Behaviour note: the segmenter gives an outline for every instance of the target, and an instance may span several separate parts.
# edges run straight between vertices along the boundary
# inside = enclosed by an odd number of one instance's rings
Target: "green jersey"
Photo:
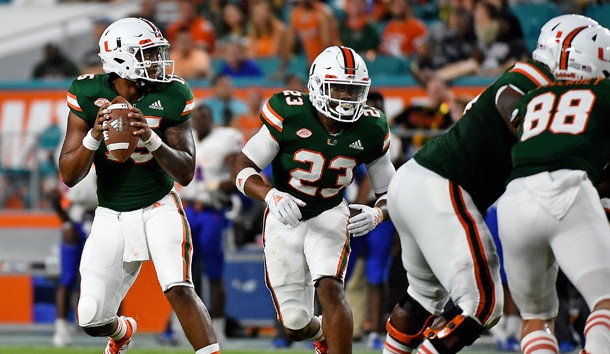
[[[118,211],[131,211],[148,206],[160,199],[170,191],[174,184],[173,180],[161,167],[140,141],[135,151],[125,163],[119,163],[113,160],[102,139],[101,144],[94,157],[97,176],[97,192],[99,205]],[[133,106],[139,108],[147,120],[149,127],[163,139],[166,128],[188,121],[194,105],[192,90],[183,79],[176,77],[171,82],[156,84],[136,102],[130,102]],[[68,91],[67,102],[71,112],[84,120],[90,128],[94,125],[99,107],[106,102],[111,101],[118,95],[113,85],[114,74],[87,74],[79,77],[72,83]]]
[[[610,80],[592,79],[579,81],[559,81],[528,93],[518,105],[518,115],[521,119],[518,132],[519,141],[512,149],[513,170],[510,179],[532,175],[542,172],[563,169],[581,170],[586,171],[593,184],[599,180],[603,168],[610,160],[610,120],[608,116],[610,109]]]
[[[469,193],[478,209],[483,213],[495,202],[504,191],[506,182],[511,170],[510,152],[516,138],[509,130],[496,107],[496,99],[500,89],[507,86],[518,92],[525,93],[537,87],[552,82],[553,76],[543,64],[530,60],[517,63],[506,71],[493,83],[467,105],[464,116],[448,131],[425,144],[414,157],[419,164],[458,184]]]
[[[272,163],[272,185],[279,190],[290,194],[308,204],[300,209],[304,220],[314,217],[342,202],[345,188],[353,181],[355,168],[362,163],[368,164],[380,157],[388,150],[390,139],[388,123],[383,112],[372,107],[365,107],[363,116],[339,134],[335,135],[329,134],[318,120],[318,113],[306,94],[296,91],[283,91],[273,95],[264,106],[260,116],[263,123],[269,130],[273,138],[279,145],[279,151]]]

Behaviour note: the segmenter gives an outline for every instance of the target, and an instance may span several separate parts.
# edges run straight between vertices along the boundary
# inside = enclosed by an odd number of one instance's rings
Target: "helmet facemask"
[[[323,110],[323,114],[330,118],[343,122],[354,122],[358,120],[362,114],[362,111],[366,102],[370,84],[357,82],[348,82],[340,80],[333,80],[325,79],[320,84],[321,99],[323,103],[320,108]]]
[[[169,82],[173,76],[174,69],[173,62],[169,56],[169,44],[161,44],[147,47],[140,46],[128,48],[130,51],[133,50],[135,59],[135,69],[133,72],[136,79],[141,79],[154,82]],[[166,68],[171,66],[171,71]]]

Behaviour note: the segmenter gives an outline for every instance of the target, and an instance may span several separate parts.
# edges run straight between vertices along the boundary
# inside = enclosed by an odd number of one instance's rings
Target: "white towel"
[[[145,261],[149,259],[149,254],[145,230],[144,228],[143,209],[140,209],[128,212],[122,212],[119,217],[119,219],[124,240],[123,262]]]
[[[561,220],[567,213],[571,207],[581,186],[582,182],[588,178],[586,172],[579,170],[562,170],[551,172],[545,172],[523,178],[523,185],[546,211],[558,220]]]

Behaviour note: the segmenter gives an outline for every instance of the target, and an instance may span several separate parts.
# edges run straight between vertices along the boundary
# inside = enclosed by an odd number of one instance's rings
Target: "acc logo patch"
[[[108,99],[104,98],[97,98],[94,102],[95,105],[99,107],[100,107],[106,103],[110,102],[109,101]]]
[[[312,134],[312,133],[309,129],[305,128],[302,128],[296,132],[296,135],[302,138],[307,138],[311,136]]]

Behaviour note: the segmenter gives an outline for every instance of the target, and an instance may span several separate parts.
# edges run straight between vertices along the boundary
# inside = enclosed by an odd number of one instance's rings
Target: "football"
[[[134,151],[138,143],[139,137],[132,134],[135,129],[129,125],[131,120],[128,115],[131,105],[124,97],[117,96],[108,108],[109,112],[109,119],[106,121],[107,129],[104,133],[104,141],[108,151],[112,155],[111,159],[121,163],[125,162]]]

